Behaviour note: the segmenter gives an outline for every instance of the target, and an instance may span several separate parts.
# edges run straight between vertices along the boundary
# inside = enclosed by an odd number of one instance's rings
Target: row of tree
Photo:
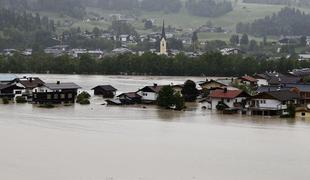
[[[304,5],[309,6],[310,4],[310,2],[307,0],[243,0],[244,3],[251,3],[262,4],[266,4],[283,5],[287,5],[289,6],[293,5],[300,6],[306,6]]]
[[[72,58],[68,56],[53,57],[43,54],[36,54],[31,57],[26,57],[21,55],[17,55],[10,57],[0,57],[0,72],[3,73],[9,72],[18,73],[50,73],[71,74],[75,73],[82,74],[106,74],[117,75],[121,74],[136,75],[165,75],[196,76],[206,75],[207,76],[236,76],[246,74],[253,74],[259,72],[272,71],[276,71],[284,73],[295,68],[299,68],[310,67],[310,62],[306,61],[300,61],[293,59],[279,59],[275,60],[257,59],[250,57],[244,58],[244,57],[232,55],[228,56],[224,56],[219,53],[209,53],[196,58],[190,58],[182,54],[180,54],[175,57],[158,56],[157,54],[147,53],[141,56],[130,54],[115,56],[108,56],[101,59],[97,59],[91,58],[91,56],[85,55],[78,59]]]

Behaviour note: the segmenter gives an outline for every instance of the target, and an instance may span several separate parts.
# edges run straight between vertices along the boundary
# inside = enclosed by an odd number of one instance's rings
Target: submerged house
[[[236,82],[239,84],[248,85],[246,86],[256,87],[258,84],[258,80],[251,76],[246,75],[241,77],[240,77],[236,79]]]
[[[0,98],[4,98],[5,97],[10,99],[14,99],[15,96],[19,94],[22,94],[22,92],[24,88],[16,85],[17,84],[0,84]]]
[[[130,92],[128,93],[123,93],[117,96],[121,103],[126,105],[129,104],[136,104],[141,103],[142,96],[141,96],[135,92]]]
[[[218,89],[211,92],[209,96],[209,101],[210,105],[209,109],[216,109],[217,105],[221,103],[222,104],[223,104],[228,108],[241,108],[244,106],[246,102],[245,102],[248,97],[250,97],[248,94],[241,90],[230,90],[226,88],[222,89]]]
[[[143,88],[137,91],[136,93],[142,97],[141,99],[142,103],[152,103],[156,101],[158,96],[159,92],[164,86],[160,86],[156,84],[152,85],[154,86],[146,86]]]
[[[101,95],[105,98],[113,98],[116,94],[117,89],[110,85],[100,85],[95,87],[91,90],[94,90],[94,94],[97,95]]]
[[[50,104],[70,103],[74,103],[77,95],[78,93],[78,89],[82,88],[81,87],[74,83],[60,83],[59,81],[56,83],[47,83],[38,87],[34,88],[32,94],[33,92],[33,102],[35,103],[44,104],[48,103],[46,104],[52,103]]]
[[[18,85],[24,88],[22,95],[22,96],[26,96],[29,101],[32,97],[32,92],[34,88],[41,86],[44,84],[44,80],[43,82],[40,78],[36,77],[24,77],[19,79],[17,85]]]
[[[211,79],[212,80],[206,80],[206,81],[199,84],[201,87],[203,91],[211,90],[214,89],[223,88],[227,86],[227,85],[224,84],[215,80]]]
[[[281,91],[263,92],[251,98],[248,102],[249,109],[249,113],[252,115],[265,115],[269,116],[278,115],[288,115],[288,106],[292,104],[293,105],[295,105],[299,103],[300,98],[299,94],[295,93],[296,92],[289,91],[285,90],[287,91]]]

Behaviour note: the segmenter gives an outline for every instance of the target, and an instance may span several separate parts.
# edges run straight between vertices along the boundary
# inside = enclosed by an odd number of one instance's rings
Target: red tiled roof
[[[232,99],[233,99],[239,96],[243,91],[239,90],[227,90],[225,93],[225,90],[219,89],[217,90],[216,90],[212,92],[211,93],[209,96],[209,97],[214,98]]]
[[[250,76],[249,76],[245,75],[247,76],[242,76],[241,79],[251,82],[257,82],[258,80]]]

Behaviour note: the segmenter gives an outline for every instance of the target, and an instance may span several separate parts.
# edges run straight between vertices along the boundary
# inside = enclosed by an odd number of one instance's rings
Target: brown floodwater
[[[42,109],[29,104],[20,104],[0,105],[0,179],[7,180],[133,180],[188,180],[192,179],[205,180],[290,180],[294,179],[303,180],[310,180],[310,120],[304,119],[281,119],[272,117],[255,117],[235,115],[220,115],[213,111],[200,109],[203,104],[190,104],[188,110],[184,112],[177,112],[160,110],[153,106],[142,107],[138,106],[119,107],[101,105],[105,101],[100,97],[93,97],[89,106],[76,105],[67,107],[59,107],[52,109]],[[197,77],[148,77],[112,76],[56,75],[37,75],[47,82],[55,82],[59,80],[63,82],[74,81],[88,91],[98,84],[110,84],[116,87],[121,92],[134,91],[146,85],[158,84],[181,83],[188,79],[199,81],[205,79]]]

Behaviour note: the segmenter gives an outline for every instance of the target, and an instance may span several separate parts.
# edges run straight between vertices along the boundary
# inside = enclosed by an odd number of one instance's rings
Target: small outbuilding
[[[110,85],[100,85],[95,87],[91,90],[94,90],[94,95],[101,95],[105,98],[113,98],[116,94],[117,89]]]

